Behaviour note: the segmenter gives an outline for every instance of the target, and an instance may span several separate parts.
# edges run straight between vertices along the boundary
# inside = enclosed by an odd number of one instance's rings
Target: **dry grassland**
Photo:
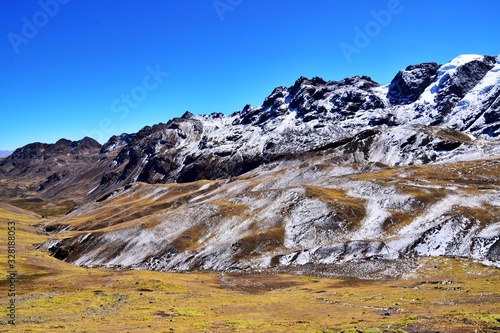
[[[7,279],[0,280],[0,306],[3,310],[0,320],[0,332],[237,332],[487,332],[500,331],[500,275],[498,270],[469,261],[444,258],[419,258],[419,268],[404,279],[373,281],[294,275],[198,273],[181,274],[144,271],[124,271],[79,268],[55,259],[36,249],[36,245],[45,241],[48,236],[38,233],[33,226],[43,221],[39,215],[5,204],[0,204],[0,267],[2,272],[7,272],[6,243],[8,221],[16,221],[16,269],[19,274],[16,289],[16,326],[7,325]],[[320,195],[327,199],[334,194],[312,189],[311,195]],[[186,247],[192,246],[189,240],[199,231],[192,230],[193,235],[186,234]],[[260,240],[248,239],[249,244]],[[281,230],[269,230],[279,234]]]

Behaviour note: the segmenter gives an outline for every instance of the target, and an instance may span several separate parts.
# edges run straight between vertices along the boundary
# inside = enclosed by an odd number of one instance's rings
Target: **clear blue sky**
[[[144,126],[166,121],[188,110],[195,114],[222,112],[228,114],[243,108],[245,104],[259,105],[276,85],[290,86],[300,76],[320,76],[327,80],[337,80],[359,74],[371,76],[377,82],[388,83],[399,70],[411,64],[427,61],[446,62],[463,53],[498,55],[500,44],[499,22],[500,2],[491,0],[460,1],[410,0],[364,0],[352,1],[330,0],[174,0],[113,1],[103,0],[1,0],[0,7],[0,149],[13,149],[35,141],[51,143],[63,137],[75,141],[89,134],[102,142],[114,134],[135,132]],[[359,32],[369,33],[368,38],[359,37]]]

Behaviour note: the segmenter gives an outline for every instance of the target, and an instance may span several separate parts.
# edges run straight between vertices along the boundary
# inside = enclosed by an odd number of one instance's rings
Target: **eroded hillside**
[[[330,154],[309,154],[298,160],[281,160],[231,179],[180,184],[153,185],[142,183],[135,183],[119,190],[97,202],[88,203],[44,228],[55,236],[44,246],[58,258],[78,265],[115,267],[120,266],[158,270],[216,270],[267,269],[312,272],[330,265],[334,274],[334,266],[349,262],[372,262],[364,267],[375,276],[394,275],[394,260],[419,256],[442,255],[470,258],[492,265],[498,265],[500,252],[500,193],[499,188],[500,160],[494,159],[417,166],[387,167],[371,164],[354,164],[339,167],[329,161]],[[366,272],[358,271],[356,275],[364,277]],[[398,275],[408,268],[401,266]]]

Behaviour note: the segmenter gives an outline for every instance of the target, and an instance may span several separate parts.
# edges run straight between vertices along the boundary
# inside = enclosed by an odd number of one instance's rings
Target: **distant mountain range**
[[[468,257],[498,264],[500,256],[500,193],[498,189],[500,145],[500,58],[491,56],[462,55],[445,64],[426,63],[409,66],[397,74],[389,85],[380,85],[364,75],[337,81],[300,77],[292,87],[278,87],[257,107],[248,105],[231,115],[215,114],[196,116],[188,112],[181,117],[143,129],[136,133],[114,136],[102,146],[90,137],[74,142],[63,139],[52,145],[35,143],[18,149],[0,163],[0,178],[12,181],[0,190],[0,195],[31,195],[46,200],[69,198],[76,200],[81,206],[46,230],[79,230],[80,234],[44,245],[58,257],[82,265],[129,266],[163,270],[263,268],[334,264],[338,262],[365,259],[391,260],[418,255],[451,255]],[[14,184],[20,181],[26,186],[21,189]]]
[[[7,157],[12,154],[13,151],[1,150],[0,151],[0,158],[4,158]]]

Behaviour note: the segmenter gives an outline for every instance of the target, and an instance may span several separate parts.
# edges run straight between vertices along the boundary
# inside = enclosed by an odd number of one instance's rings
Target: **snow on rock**
[[[498,126],[500,119],[498,116],[500,99],[500,57],[497,57],[497,63],[472,90],[471,89],[446,118],[444,124],[447,126],[464,130],[468,130],[472,129],[473,133],[493,135],[491,131],[493,126]],[[480,117],[476,118],[470,117],[476,113],[480,113]],[[493,113],[496,113],[496,119],[489,119]]]
[[[471,209],[500,208],[500,192],[494,189],[471,194],[459,185],[448,189],[449,193],[440,200],[424,205],[410,194],[401,192],[400,186],[418,188],[428,192],[437,188],[421,182],[403,182],[399,185],[383,184],[369,180],[353,181],[347,173],[356,170],[325,171],[315,167],[303,168],[300,161],[289,161],[268,170],[255,171],[244,178],[209,187],[201,183],[187,205],[161,211],[154,215],[160,222],[152,227],[146,227],[140,223],[134,226],[101,233],[86,232],[72,241],[50,242],[46,245],[54,254],[68,246],[77,246],[81,252],[77,258],[69,257],[69,261],[82,266],[122,266],[145,269],[186,271],[195,269],[214,270],[266,269],[272,266],[285,268],[307,265],[325,265],[372,260],[390,260],[419,256],[453,256],[470,258],[492,265],[499,265],[500,257],[496,248],[500,239],[500,223],[489,224],[455,213],[456,208]],[[107,200],[116,200],[132,195],[159,203],[169,194],[168,187],[149,185],[130,188]],[[360,216],[356,226],[346,224],[339,219],[339,209],[350,202],[362,203],[367,214]],[[336,204],[308,195],[307,186],[343,191]],[[387,221],[395,211],[417,214],[408,224],[392,230],[386,228]],[[293,182],[293,186],[288,185],[279,175],[284,175]],[[83,214],[91,212],[93,208],[85,208]]]
[[[485,57],[480,55],[460,55],[447,64],[441,66],[438,70],[434,82],[424,91],[420,97],[417,102],[420,104],[428,105],[432,105],[436,103],[436,97],[439,92],[443,87],[447,80],[451,77],[457,72],[457,68],[466,64],[473,61],[480,61]]]
[[[221,270],[318,265],[374,260],[391,260],[415,256],[444,255],[466,257],[498,265],[500,258],[500,229],[498,222],[486,224],[455,212],[456,208],[481,209],[499,206],[498,180],[491,179],[467,193],[467,184],[448,182],[444,185],[425,179],[397,180],[411,176],[402,169],[391,179],[353,179],[358,175],[375,170],[391,170],[399,166],[422,166],[499,157],[498,137],[500,133],[500,58],[464,54],[443,65],[428,63],[410,66],[399,72],[389,85],[380,85],[364,75],[336,81],[300,77],[292,87],[277,87],[260,106],[247,106],[231,115],[215,114],[197,116],[187,113],[166,123],[144,128],[136,134],[112,138],[101,150],[100,155],[111,156],[98,186],[89,187],[88,195],[99,200],[87,203],[58,221],[67,225],[121,199],[145,201],[150,209],[165,203],[174,190],[163,183],[194,184],[187,195],[166,209],[139,217],[122,226],[55,242],[47,243],[47,247],[61,258],[82,266],[123,266],[160,270]],[[443,189],[447,194],[425,205],[404,188],[430,193]],[[400,227],[387,228],[388,221],[397,213],[406,218]],[[122,212],[132,212],[136,207],[128,206]],[[71,254],[71,247],[80,249],[78,254]],[[309,193],[312,187],[317,190],[316,196]],[[354,214],[355,205],[363,212]],[[155,226],[147,226],[150,218]]]

